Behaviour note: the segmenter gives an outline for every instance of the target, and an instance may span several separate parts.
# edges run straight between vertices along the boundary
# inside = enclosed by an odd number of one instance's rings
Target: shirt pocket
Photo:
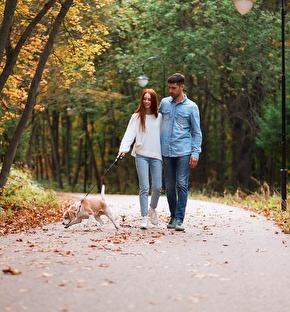
[[[166,110],[168,111],[163,111],[162,113],[162,117],[164,121],[167,121],[171,119],[172,118],[172,114],[170,110]]]
[[[188,125],[188,123],[190,118],[190,114],[186,112],[178,112],[177,117],[177,123],[182,126],[184,127],[184,126]]]

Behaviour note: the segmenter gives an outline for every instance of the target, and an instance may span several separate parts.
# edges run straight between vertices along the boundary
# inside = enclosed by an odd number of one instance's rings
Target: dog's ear
[[[70,221],[71,220],[72,220],[76,218],[76,211],[69,211],[68,213]]]
[[[74,203],[69,207],[68,211],[69,210],[70,211],[76,211],[80,208],[81,204],[81,202],[79,201]]]
[[[77,207],[76,212],[77,213],[79,213],[82,209],[81,210],[82,206],[82,203],[84,202],[80,201],[82,202],[78,202],[76,206]]]

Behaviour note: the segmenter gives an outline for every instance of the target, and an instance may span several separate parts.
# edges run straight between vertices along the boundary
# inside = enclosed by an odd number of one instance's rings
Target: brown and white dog
[[[104,222],[100,219],[101,215],[106,215],[112,222],[118,231],[118,227],[114,221],[113,217],[110,210],[105,202],[104,197],[104,186],[103,184],[101,194],[103,199],[95,198],[88,198],[86,197],[80,201],[78,201],[70,206],[63,214],[63,220],[62,224],[67,228],[77,223],[81,223],[83,219],[88,219],[87,227],[89,231],[91,228],[92,222],[94,218],[99,222],[99,228],[101,228]]]

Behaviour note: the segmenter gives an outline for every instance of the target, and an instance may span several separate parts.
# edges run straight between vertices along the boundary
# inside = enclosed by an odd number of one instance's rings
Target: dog
[[[114,221],[112,214],[106,203],[104,197],[105,187],[103,184],[101,193],[102,199],[96,198],[88,198],[86,197],[80,201],[78,201],[70,206],[63,214],[63,220],[62,224],[67,228],[75,224],[81,223],[83,219],[88,219],[87,227],[90,231],[93,219],[99,222],[99,229],[101,229],[103,225],[103,222],[100,217],[105,214],[112,222],[117,230],[119,228]]]

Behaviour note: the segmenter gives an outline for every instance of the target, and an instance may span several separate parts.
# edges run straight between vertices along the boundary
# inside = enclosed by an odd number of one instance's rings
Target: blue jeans
[[[150,205],[154,210],[157,206],[160,195],[162,184],[162,161],[158,159],[136,155],[136,160],[135,158],[137,172],[139,181],[139,197],[141,212],[142,217],[148,215],[148,196],[150,188],[149,175],[149,170],[151,174],[152,186],[152,193],[151,198]]]
[[[171,216],[171,218],[175,218],[183,222],[185,215],[185,211],[187,203],[188,193],[188,183],[190,167],[189,163],[190,159],[190,154],[185,156],[175,157],[163,157],[163,161],[165,177],[165,183],[167,199]]]

